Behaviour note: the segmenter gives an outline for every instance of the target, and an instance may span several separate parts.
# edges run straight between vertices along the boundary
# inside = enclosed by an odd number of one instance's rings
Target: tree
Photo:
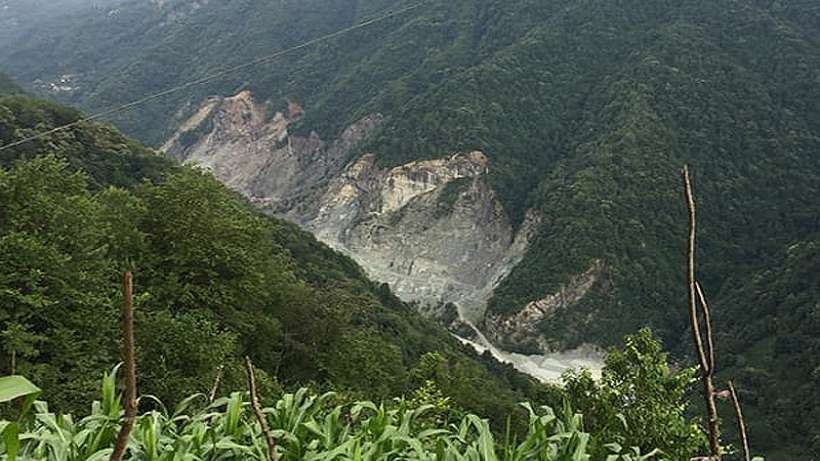
[[[16,372],[16,365],[18,358],[33,358],[39,355],[38,343],[46,339],[45,336],[32,333],[29,326],[12,321],[7,324],[5,329],[0,334],[3,350],[10,359],[9,374],[14,375]]]
[[[578,411],[584,414],[590,431],[596,435],[596,440],[615,441],[625,446],[636,446],[647,451],[658,447],[672,460],[687,460],[705,446],[705,437],[696,421],[686,417],[686,391],[694,381],[695,369],[672,370],[667,361],[667,354],[662,352],[661,344],[646,327],[634,335],[626,336],[624,350],[613,349],[607,354],[600,383],[596,383],[588,371],[567,373],[563,378],[568,399]]]

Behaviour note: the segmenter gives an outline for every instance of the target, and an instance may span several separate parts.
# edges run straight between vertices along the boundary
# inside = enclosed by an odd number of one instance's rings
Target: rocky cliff
[[[602,260],[595,260],[589,269],[570,278],[568,282],[556,292],[548,295],[541,299],[529,303],[522,309],[515,314],[501,315],[494,313],[488,313],[483,324],[490,341],[518,350],[526,349],[544,352],[551,350],[552,346],[545,341],[538,331],[541,322],[548,320],[563,309],[571,309],[589,293],[601,279],[606,269]]]
[[[540,223],[540,213],[528,210],[523,223],[515,231],[487,177],[493,165],[484,153],[478,151],[443,155],[437,159],[412,162],[391,168],[381,167],[374,153],[355,156],[354,149],[384,121],[380,114],[372,114],[346,128],[336,140],[326,141],[313,134],[306,137],[291,134],[289,127],[304,115],[304,109],[292,100],[277,111],[255,99],[251,92],[244,91],[232,97],[211,97],[188,118],[161,149],[182,162],[211,170],[219,179],[270,213],[292,220],[315,234],[322,241],[354,258],[376,280],[389,284],[398,297],[417,302],[420,310],[443,321],[479,351],[490,350],[493,355],[540,379],[557,381],[565,368],[581,366],[599,370],[600,354],[591,347],[555,354],[539,338],[535,326],[550,310],[570,307],[594,285],[603,267],[600,262],[568,283],[560,293],[533,303],[519,314],[509,318],[485,318],[486,304],[494,289],[524,255]],[[495,347],[494,342],[515,346],[537,344],[538,355],[511,354]],[[490,333],[490,339],[474,326],[483,324]]]
[[[380,114],[369,115],[346,129],[337,139],[327,142],[314,135],[303,137],[290,135],[289,125],[299,120],[305,111],[293,101],[279,112],[258,101],[246,90],[234,96],[209,98],[161,148],[176,159],[211,170],[219,179],[271,213],[288,218],[313,232],[319,239],[355,258],[375,280],[386,282],[401,298],[419,303],[420,307],[434,313],[447,303],[456,304],[462,317],[474,323],[482,319],[487,299],[494,287],[520,259],[538,222],[536,213],[529,213],[524,224],[515,233],[487,177],[491,164],[482,152],[449,154],[433,160],[411,162],[394,168],[381,168],[372,153],[350,160],[354,147],[383,122]]]

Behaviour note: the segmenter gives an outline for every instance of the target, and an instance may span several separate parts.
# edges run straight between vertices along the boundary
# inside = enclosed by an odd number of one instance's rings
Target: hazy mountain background
[[[33,34],[39,34],[44,31],[56,29],[70,23],[75,17],[85,15],[98,9],[117,4],[121,0],[1,0],[0,5],[0,44],[6,45],[14,43],[18,44],[30,39]]]
[[[483,151],[489,164],[485,178],[513,234],[535,215],[537,224],[521,260],[495,285],[477,327],[505,349],[537,354],[591,343],[608,347],[643,325],[651,325],[682,360],[689,351],[683,279],[685,225],[678,173],[683,163],[692,166],[700,207],[700,276],[715,311],[721,373],[737,377],[751,406],[752,438],[776,460],[820,452],[820,433],[815,422],[820,416],[820,298],[817,266],[820,224],[820,8],[811,1],[718,0],[668,1],[430,1],[410,12],[233,75],[155,101],[111,120],[129,134],[155,147],[187,132],[185,153],[220,133],[211,119],[191,128],[184,124],[212,96],[229,97],[248,89],[270,119],[295,101],[305,113],[289,121],[287,137],[331,142],[362,119],[378,113],[383,122],[347,152],[346,165],[372,152],[377,168],[387,169],[471,151]],[[135,0],[61,19],[59,27],[31,26],[26,40],[0,41],[0,67],[33,92],[91,111],[112,107],[332,32],[410,3],[384,0],[264,1],[260,0],[147,2]],[[592,285],[534,317],[518,315],[574,285],[586,273]],[[467,191],[465,182],[450,182],[451,197]],[[231,146],[251,141],[238,135]],[[274,168],[265,181],[276,181]]]

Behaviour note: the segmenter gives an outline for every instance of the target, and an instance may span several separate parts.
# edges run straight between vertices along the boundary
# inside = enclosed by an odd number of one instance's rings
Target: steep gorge
[[[313,132],[308,138],[291,134],[288,127],[304,116],[304,109],[294,102],[285,103],[280,111],[258,101],[246,90],[232,97],[209,97],[165,144],[161,150],[182,162],[199,165],[270,213],[294,221],[332,247],[353,257],[373,279],[388,284],[403,300],[415,302],[422,311],[446,323],[453,330],[472,339],[481,351],[489,349],[494,355],[541,379],[556,379],[566,367],[582,364],[596,369],[595,351],[574,352],[566,356],[510,354],[496,348],[474,325],[484,325],[486,307],[494,288],[522,258],[540,223],[537,211],[528,211],[523,224],[514,229],[487,177],[492,165],[482,152],[457,153],[387,168],[378,165],[374,154],[355,155],[357,146],[384,120],[380,114],[371,114],[345,129],[338,138],[328,143]],[[517,332],[508,329],[507,336],[515,338]],[[501,340],[496,331],[493,340]]]
[[[820,228],[820,151],[818,11],[814,1],[711,0],[671,1],[436,0],[426,6],[281,57],[149,102],[108,120],[143,141],[158,147],[207,100],[214,103],[167,147],[186,162],[204,164],[267,210],[328,234],[322,238],[354,254],[380,280],[407,283],[401,296],[422,296],[446,324],[457,317],[451,308],[438,309],[444,299],[460,299],[456,290],[476,285],[492,292],[487,311],[477,325],[498,347],[518,353],[570,348],[588,342],[610,347],[642,326],[650,326],[677,360],[691,364],[683,275],[685,218],[677,175],[683,163],[691,167],[699,200],[700,277],[715,306],[718,348],[737,354],[720,362],[737,366],[738,387],[749,390],[743,399],[761,410],[755,437],[777,459],[807,459],[775,454],[784,444],[803,449],[820,441],[816,423],[820,398],[812,398],[819,362],[815,329],[818,293],[808,276],[790,278],[795,262],[785,257],[797,243],[815,242]],[[0,41],[0,66],[27,89],[96,113],[355,25],[408,2],[397,0],[206,1],[170,0],[159,2],[117,0],[123,6],[62,19],[62,28],[34,20],[24,40]],[[477,246],[487,253],[518,260],[517,241],[529,247],[515,267],[457,264],[458,252],[437,253],[435,243],[449,230],[481,239],[473,223],[495,222]],[[418,178],[432,163],[479,151],[487,158],[487,173],[454,178],[443,174]],[[236,104],[236,133],[213,127],[221,104]],[[507,232],[503,219],[489,219],[497,208],[489,197],[497,198],[516,230]],[[412,177],[399,179],[401,194],[391,195],[388,178],[403,171]],[[225,98],[247,88],[257,100]],[[534,235],[516,232],[533,219]],[[385,199],[402,205],[397,210],[381,205]],[[497,285],[491,273],[510,273]],[[330,205],[341,190],[352,195]],[[483,308],[465,309],[471,319]],[[795,384],[813,389],[794,394]],[[600,261],[602,270],[585,276]],[[758,276],[771,270],[781,277]],[[782,423],[787,413],[794,427]]]

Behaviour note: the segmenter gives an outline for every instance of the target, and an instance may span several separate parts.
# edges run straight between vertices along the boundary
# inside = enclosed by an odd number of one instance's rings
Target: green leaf
[[[603,446],[613,453],[620,453],[622,450],[622,446],[619,444],[614,442],[612,443],[608,443]]]
[[[20,447],[19,434],[19,427],[17,423],[11,422],[3,429],[3,437],[6,447],[7,456],[9,461],[14,461],[16,458]]]
[[[17,398],[39,394],[42,391],[38,387],[22,376],[14,375],[14,376],[0,377],[0,403],[7,402],[17,399]]]

